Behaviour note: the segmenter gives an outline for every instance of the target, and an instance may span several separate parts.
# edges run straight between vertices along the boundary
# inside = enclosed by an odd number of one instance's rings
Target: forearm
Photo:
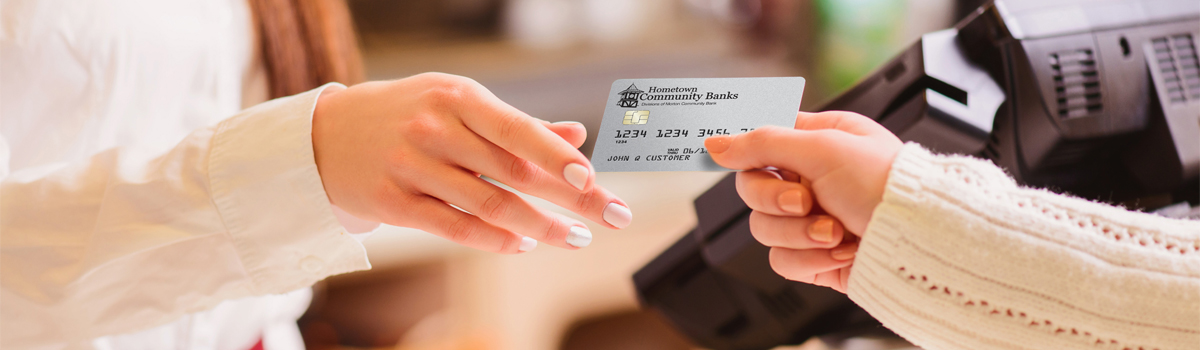
[[[1001,170],[986,162],[962,157],[934,156],[914,145],[907,145],[893,164],[883,202],[875,210],[851,273],[849,296],[898,333],[926,348],[1020,348],[1137,347],[1169,349],[1200,343],[1200,223],[1168,219],[1061,196],[1041,190],[1019,188]]]

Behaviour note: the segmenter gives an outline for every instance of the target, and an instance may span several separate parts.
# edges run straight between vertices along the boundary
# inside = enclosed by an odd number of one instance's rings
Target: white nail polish
[[[589,245],[592,240],[592,234],[587,228],[578,226],[572,226],[566,239],[566,242],[571,245],[579,248],[583,248]]]
[[[589,169],[585,166],[575,163],[571,163],[566,166],[563,173],[565,179],[574,187],[582,191],[585,187],[590,174]]]
[[[522,239],[518,249],[521,252],[527,252],[531,251],[537,247],[538,243],[535,239],[528,237],[522,237]]]
[[[619,228],[624,228],[630,224],[632,220],[632,213],[628,208],[617,203],[614,202],[607,205],[604,211],[603,216],[604,220],[610,224]]]

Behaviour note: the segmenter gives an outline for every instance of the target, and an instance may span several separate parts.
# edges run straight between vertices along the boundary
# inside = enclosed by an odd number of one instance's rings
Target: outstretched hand
[[[740,196],[753,210],[750,220],[752,234],[763,244],[771,247],[770,260],[773,269],[788,279],[827,286],[844,292],[859,238],[864,233],[874,208],[881,202],[891,164],[903,144],[897,137],[869,118],[850,112],[800,113],[793,129],[765,127],[740,135],[711,137],[704,143],[717,164],[733,169],[745,169],[737,175],[737,188]]]
[[[580,123],[553,124],[535,119],[507,104],[472,79],[445,74],[429,73],[394,81],[362,83],[341,91],[327,91],[320,96],[313,118],[313,146],[318,170],[331,203],[360,218],[431,232],[467,246],[500,253],[516,253],[531,250],[539,241],[570,249],[585,247],[592,241],[591,233],[582,222],[534,206],[515,194],[479,178],[483,174],[517,190],[544,199],[610,228],[624,228],[633,219],[626,203],[594,183],[594,172],[587,158],[577,150],[587,135]]]

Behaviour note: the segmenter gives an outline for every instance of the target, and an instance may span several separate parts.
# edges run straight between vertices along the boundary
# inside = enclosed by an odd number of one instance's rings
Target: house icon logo
[[[639,102],[638,97],[645,92],[640,90],[632,83],[628,88],[618,93],[621,97],[617,104],[619,107],[628,108],[637,108]]]

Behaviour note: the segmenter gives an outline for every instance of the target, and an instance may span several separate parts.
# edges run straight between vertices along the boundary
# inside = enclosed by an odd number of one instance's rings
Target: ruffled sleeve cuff
[[[281,293],[308,286],[328,276],[371,268],[363,245],[348,232],[335,214],[324,190],[315,162],[311,135],[312,117],[318,97],[326,89],[340,84],[332,83],[302,94],[270,101],[246,110],[218,124],[209,161],[211,185],[215,204],[237,250],[255,293]]]

